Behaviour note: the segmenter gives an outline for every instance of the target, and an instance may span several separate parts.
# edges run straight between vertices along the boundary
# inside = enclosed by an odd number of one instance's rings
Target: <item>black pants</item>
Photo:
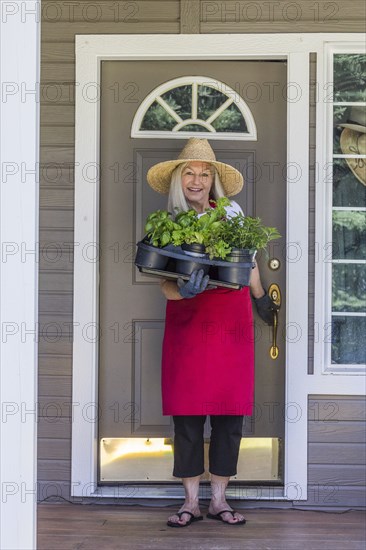
[[[203,433],[206,416],[193,415],[195,416],[173,416],[175,432],[174,441],[174,462],[173,477],[194,477],[204,473],[204,448]],[[237,464],[242,433],[243,416],[235,415],[210,415],[211,431],[209,454],[209,473],[221,476],[234,476],[237,472]]]

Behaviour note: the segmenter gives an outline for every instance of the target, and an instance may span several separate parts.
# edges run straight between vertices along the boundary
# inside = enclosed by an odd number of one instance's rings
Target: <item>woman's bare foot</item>
[[[208,512],[213,515],[216,515],[224,510],[229,510],[233,511],[231,507],[227,503],[225,495],[225,491],[229,481],[230,477],[226,476],[219,476],[215,474],[211,473],[211,500],[209,506]],[[220,515],[221,520],[227,523],[234,524],[241,522],[241,523],[245,523],[244,516],[237,512],[234,513],[234,515],[229,512],[227,512]]]
[[[187,511],[191,512],[195,517],[199,517],[201,515],[198,503],[198,501],[197,501],[193,503],[189,502],[185,502],[179,510],[178,512]],[[180,518],[176,513],[168,518],[168,521],[172,523],[177,523],[182,526],[186,524],[192,519],[190,515],[188,514],[182,514]]]
[[[215,515],[224,510],[229,510],[233,511],[232,507],[228,505],[225,499],[220,502],[215,501],[215,502],[211,501],[208,510],[209,514]],[[225,522],[234,524],[245,519],[243,515],[238,512],[234,512],[234,517],[230,512],[226,512],[220,515],[224,523]]]
[[[200,475],[196,476],[182,478],[182,480],[185,492],[185,501],[181,508],[180,508],[179,512],[186,510],[192,513],[196,517],[200,516],[199,503],[199,487]],[[176,523],[183,526],[188,523],[193,518],[188,514],[183,514],[180,519],[176,514],[169,517],[168,521],[172,523]]]

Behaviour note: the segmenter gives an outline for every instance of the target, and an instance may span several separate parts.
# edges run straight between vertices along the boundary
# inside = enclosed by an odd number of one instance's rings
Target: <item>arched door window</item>
[[[167,82],[156,88],[144,99],[136,113],[132,124],[131,137],[138,138],[165,138],[169,133],[169,138],[184,139],[193,135],[213,139],[257,140],[256,126],[252,114],[248,106],[238,93],[224,83],[208,77],[198,76],[182,77]]]

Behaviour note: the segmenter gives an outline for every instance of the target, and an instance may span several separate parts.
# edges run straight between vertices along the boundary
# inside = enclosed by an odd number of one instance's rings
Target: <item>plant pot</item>
[[[203,269],[205,276],[208,272],[210,267],[208,264],[203,264],[197,261],[183,260],[178,260],[177,258],[176,263],[176,272],[182,274],[191,275],[194,270],[195,270]]]
[[[169,257],[159,253],[160,248],[151,245],[145,242],[137,243],[138,248],[137,253],[135,259],[135,265],[139,267],[146,267],[156,269],[164,270],[169,260]]]
[[[196,257],[204,257],[206,256],[205,251],[205,247],[203,244],[199,243],[193,243],[187,244],[189,243],[183,243],[181,246],[182,250],[188,255]]]
[[[252,269],[253,260],[256,252],[251,250],[243,249],[237,249],[233,248],[231,252],[225,259],[225,261],[228,265],[218,267],[218,276],[220,281],[235,283],[244,286],[248,286]],[[248,264],[246,265],[235,265],[237,264]]]
[[[183,243],[181,247],[185,255],[191,256],[196,259],[189,260],[187,259],[176,259],[176,272],[184,274],[189,275],[195,270],[203,269],[205,275],[208,273],[210,266],[207,264],[200,263],[199,258],[206,258],[205,249],[204,244],[195,243],[189,244]]]

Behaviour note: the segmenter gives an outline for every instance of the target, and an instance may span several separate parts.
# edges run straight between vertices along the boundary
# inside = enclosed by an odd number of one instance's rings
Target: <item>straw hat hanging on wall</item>
[[[361,106],[356,106],[351,109],[349,117],[346,123],[339,124],[339,126],[343,128],[340,138],[340,144],[343,155],[366,155],[366,108]],[[362,184],[366,186],[366,158],[345,158],[346,161],[349,167],[355,176]]]

